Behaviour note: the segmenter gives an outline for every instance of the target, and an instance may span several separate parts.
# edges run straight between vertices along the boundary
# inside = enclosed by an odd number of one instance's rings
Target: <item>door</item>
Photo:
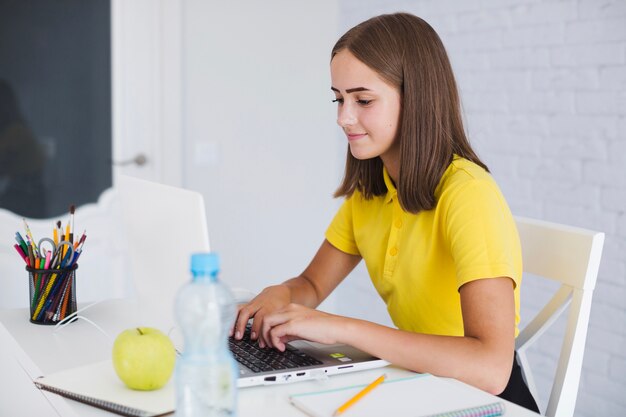
[[[181,87],[182,37],[181,32],[182,2],[178,0],[111,0],[112,27],[113,131],[114,176],[121,173],[175,186],[182,186],[182,168]]]
[[[55,2],[24,0],[18,2],[2,2],[0,13],[0,96],[8,84],[8,99],[14,98],[21,126],[10,129],[19,133],[20,143],[26,143],[26,163],[15,164],[17,168],[30,166],[36,174],[23,175],[26,186],[12,187],[6,173],[0,172],[0,276],[3,286],[0,296],[0,308],[28,306],[27,276],[23,263],[13,248],[15,231],[24,235],[22,217],[26,218],[36,242],[42,237],[51,237],[54,223],[60,219],[64,228],[69,218],[68,209],[72,203],[77,205],[75,217],[76,235],[86,231],[88,237],[77,273],[77,297],[80,302],[132,295],[132,281],[128,271],[127,246],[121,221],[120,207],[115,186],[117,174],[122,173],[172,185],[181,185],[180,70],[180,3],[174,0],[110,0],[62,0]],[[15,152],[4,152],[7,161],[15,162]],[[11,111],[5,111],[0,97],[0,115],[11,115]]]

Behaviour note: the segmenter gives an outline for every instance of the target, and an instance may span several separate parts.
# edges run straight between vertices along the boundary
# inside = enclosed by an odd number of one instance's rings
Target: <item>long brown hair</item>
[[[332,50],[331,59],[339,52],[346,49],[390,84],[398,88],[401,98],[401,111],[397,138],[400,148],[400,155],[398,193],[399,201],[404,210],[414,213],[434,208],[436,204],[435,190],[455,154],[470,160],[489,171],[472,149],[464,132],[458,92],[452,69],[441,39],[430,25],[421,18],[405,13],[397,13],[378,16],[363,22],[346,32],[337,42]],[[351,196],[357,189],[366,198],[383,195],[388,191],[382,176],[383,164],[380,157],[364,160],[355,159],[348,148],[344,179],[333,196]]]

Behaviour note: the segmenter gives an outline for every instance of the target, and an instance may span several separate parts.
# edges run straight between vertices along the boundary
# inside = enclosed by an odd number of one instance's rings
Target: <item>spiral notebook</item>
[[[451,417],[494,417],[504,415],[504,402],[487,393],[471,387],[459,385],[450,381],[427,374],[417,374],[413,376],[386,380],[350,407],[346,414],[362,417],[387,416],[400,417],[404,416]],[[363,384],[327,390],[308,392],[291,395],[290,400],[293,405],[311,417],[331,417],[336,410],[368,384]]]
[[[173,377],[164,388],[153,391],[138,391],[127,388],[116,375],[111,361],[107,360],[84,366],[70,369],[35,379],[34,383],[38,388],[52,392],[74,400],[118,414],[130,417],[153,417],[173,413],[175,408],[175,399],[173,383]]]

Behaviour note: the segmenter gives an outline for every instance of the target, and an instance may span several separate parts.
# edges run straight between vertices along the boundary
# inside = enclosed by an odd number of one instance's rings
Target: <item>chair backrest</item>
[[[598,272],[604,240],[604,233],[538,220],[516,217],[516,221],[521,241],[524,272],[556,281],[560,283],[560,287],[552,298],[527,326],[521,331],[515,342],[524,375],[531,391],[537,400],[537,391],[526,353],[527,348],[548,329],[569,305],[569,311],[554,380],[545,415],[551,417],[573,416],[578,391],[592,298]]]

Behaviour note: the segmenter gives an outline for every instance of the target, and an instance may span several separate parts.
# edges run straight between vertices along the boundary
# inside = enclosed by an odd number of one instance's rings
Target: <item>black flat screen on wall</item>
[[[53,217],[66,213],[70,204],[81,205],[97,201],[100,194],[112,184],[111,154],[112,150],[111,79],[111,22],[110,1],[100,0],[0,0],[0,207],[22,216],[37,218]]]

